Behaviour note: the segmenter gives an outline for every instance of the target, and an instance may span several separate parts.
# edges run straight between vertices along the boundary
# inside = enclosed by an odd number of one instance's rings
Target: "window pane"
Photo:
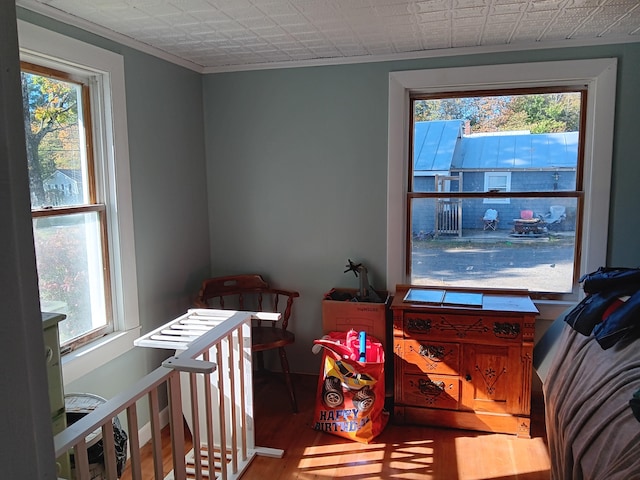
[[[507,179],[505,174],[497,175],[499,174],[495,174],[487,177],[487,190],[489,191],[493,190],[507,192]]]
[[[39,282],[41,307],[43,311],[65,313],[68,319],[60,323],[60,342],[64,343],[106,325],[105,295],[99,214],[95,212],[55,217],[44,217],[34,218],[33,225]]]
[[[413,192],[433,192],[436,175],[463,175],[462,185],[455,185],[455,189],[466,192],[488,191],[494,189],[522,192],[531,191],[576,191],[576,173],[578,162],[579,129],[581,100],[581,92],[518,94],[495,96],[427,99],[414,100],[413,155]],[[511,176],[509,186],[498,178],[507,173]],[[484,176],[489,172],[496,177],[487,183]]]
[[[81,86],[46,76],[22,72],[22,84],[25,119],[25,131],[27,147],[32,208],[78,205],[88,203],[87,172],[87,164],[81,100]]]
[[[488,92],[481,96],[412,98],[413,111],[411,193],[431,193],[430,198],[408,197],[411,213],[410,238],[408,242],[410,281],[414,284],[504,288],[523,288],[542,293],[572,293],[577,260],[576,215],[580,197],[577,181],[581,163],[579,156],[580,126],[583,95],[581,89],[552,91],[537,91]],[[559,191],[571,193],[564,198],[553,194]],[[526,193],[526,198],[512,195]]]
[[[577,206],[577,198],[510,198],[508,204],[492,206],[485,205],[482,198],[464,199],[450,197],[445,199],[433,198],[411,199],[411,247],[410,278],[411,284],[497,288],[526,288],[537,292],[568,293],[572,291],[575,255],[575,234]]]

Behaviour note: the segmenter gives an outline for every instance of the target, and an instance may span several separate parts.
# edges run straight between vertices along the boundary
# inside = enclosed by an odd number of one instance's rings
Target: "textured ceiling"
[[[595,45],[604,43],[640,41],[640,0],[227,0],[16,0],[18,5],[125,43],[200,71],[218,71],[333,62],[385,60],[452,50],[522,48],[569,45]]]

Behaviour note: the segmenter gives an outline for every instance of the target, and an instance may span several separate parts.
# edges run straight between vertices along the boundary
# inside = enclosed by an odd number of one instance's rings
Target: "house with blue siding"
[[[465,120],[444,120],[415,122],[413,143],[413,192],[489,192],[558,191],[575,189],[578,154],[578,132],[571,132],[536,134],[526,131],[514,131],[471,134]],[[483,229],[483,214],[489,209],[496,209],[500,220],[496,227],[502,230],[512,230],[515,219],[519,219],[523,211],[532,211],[534,218],[549,216],[551,210],[563,210],[567,220],[561,228],[573,230],[575,223],[575,200],[568,198],[511,198],[457,199],[453,197],[441,200],[427,199],[415,204],[413,213],[413,232],[428,232],[461,233],[463,229]],[[444,230],[438,225],[447,225]]]

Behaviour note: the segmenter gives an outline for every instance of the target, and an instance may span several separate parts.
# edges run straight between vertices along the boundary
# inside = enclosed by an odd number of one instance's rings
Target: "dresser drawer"
[[[455,343],[436,342],[429,340],[407,339],[396,339],[401,345],[404,371],[408,373],[420,373],[435,374],[458,375],[460,370],[460,345]]]
[[[436,375],[429,375],[407,374],[402,377],[403,404],[419,407],[423,407],[447,409],[458,409],[460,394],[460,382],[458,376]]]
[[[523,322],[523,317],[507,317],[489,316],[481,314],[475,315],[464,315],[429,313],[406,312],[404,316],[403,330],[405,337],[413,337],[418,339],[431,338],[457,339],[471,341],[495,342],[497,340],[503,341],[522,342]]]

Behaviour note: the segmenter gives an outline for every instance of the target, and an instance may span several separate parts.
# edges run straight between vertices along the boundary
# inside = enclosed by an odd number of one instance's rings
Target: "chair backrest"
[[[279,323],[282,329],[287,330],[294,299],[299,296],[299,292],[273,288],[258,274],[246,274],[211,278],[204,280],[195,302],[197,307],[202,308],[234,309],[250,311],[278,312],[282,314],[280,322],[269,322],[274,327]],[[258,320],[256,324],[261,325],[263,321]]]
[[[534,213],[532,210],[521,210],[520,213],[520,219],[525,220],[529,220],[533,219]]]
[[[484,215],[483,219],[489,221],[493,221],[497,219],[498,215],[498,214],[497,210],[493,209],[487,209]]]
[[[549,213],[546,220],[550,223],[558,222],[564,219],[566,215],[566,210],[565,206],[557,205],[551,205]]]

